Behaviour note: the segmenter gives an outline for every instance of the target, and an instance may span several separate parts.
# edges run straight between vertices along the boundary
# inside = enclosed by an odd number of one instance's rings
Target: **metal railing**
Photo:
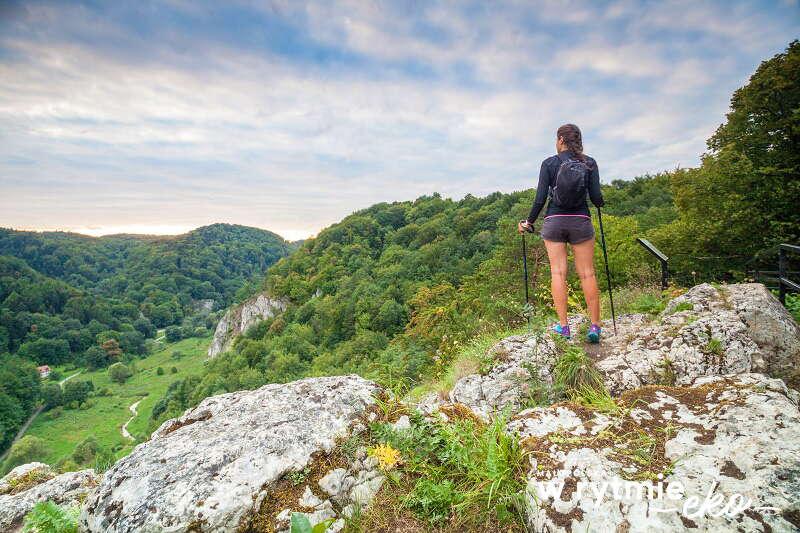
[[[800,283],[794,281],[789,279],[788,264],[787,254],[790,252],[800,254],[800,246],[787,244],[781,244],[779,248],[778,282],[779,298],[782,303],[785,304],[785,297],[787,289],[790,289],[796,292],[800,292]]]
[[[669,274],[668,269],[668,257],[651,243],[651,242],[643,238],[637,238],[637,242],[645,248],[649,252],[658,259],[661,265],[661,284],[662,290],[666,290],[668,287],[668,278]]]

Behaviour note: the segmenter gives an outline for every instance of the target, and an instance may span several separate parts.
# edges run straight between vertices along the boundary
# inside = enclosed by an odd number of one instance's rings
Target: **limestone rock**
[[[208,358],[213,358],[229,349],[236,336],[243,333],[251,326],[257,322],[271,317],[285,310],[286,302],[282,300],[273,298],[265,294],[260,294],[228,310],[217,325],[208,353]]]
[[[495,364],[485,375],[475,374],[460,379],[449,394],[451,402],[464,404],[481,417],[487,419],[494,413],[508,407],[514,412],[518,410],[528,395],[537,392],[530,389],[538,382],[549,386],[553,383],[552,370],[559,352],[553,340],[547,335],[526,334],[506,338],[494,345],[486,355],[494,359]]]
[[[0,531],[11,531],[20,526],[25,516],[37,503],[50,500],[57,504],[70,505],[78,505],[97,485],[99,479],[93,470],[87,470],[56,475],[47,464],[40,463],[32,463],[16,467],[0,480]]]
[[[797,368],[800,363],[800,328],[776,298],[762,284],[736,284],[716,288],[708,284],[701,284],[671,301],[657,321],[648,321],[641,315],[622,317],[618,320],[618,335],[612,335],[609,321],[605,324],[606,336],[597,353],[598,367],[606,376],[606,383],[613,394],[645,385],[655,383],[686,385],[699,377],[736,373],[759,372],[782,378],[795,387],[799,385]]]
[[[349,427],[374,404],[374,395],[380,391],[375,384],[356,375],[332,377],[310,378],[286,384],[270,384],[253,391],[242,391],[208,398],[176,419],[165,422],[147,442],[141,444],[128,456],[117,462],[105,475],[99,488],[89,499],[81,517],[82,526],[88,531],[123,532],[187,531],[193,528],[208,532],[233,531],[257,512],[274,484],[291,471],[302,471],[318,454],[332,452],[337,438],[347,436]]]
[[[530,453],[529,488],[529,527],[535,531],[643,532],[648,531],[796,531],[800,524],[800,416],[797,393],[786,387],[783,382],[757,373],[733,376],[700,378],[690,387],[647,387],[624,394],[620,401],[629,408],[608,416],[565,405],[524,411],[508,424],[509,430],[519,434]],[[719,498],[711,511],[699,512],[698,504]],[[721,516],[713,517],[732,501],[738,503]]]

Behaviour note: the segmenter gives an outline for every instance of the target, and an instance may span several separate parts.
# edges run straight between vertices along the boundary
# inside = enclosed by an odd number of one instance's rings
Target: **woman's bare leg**
[[[572,245],[575,261],[576,270],[578,274],[589,312],[592,324],[600,324],[600,308],[599,291],[594,268],[594,240],[593,238],[578,244]]]
[[[567,289],[566,285],[567,267],[567,254],[566,243],[550,241],[545,240],[545,246],[547,251],[550,264],[551,278],[551,290],[555,308],[559,321],[562,326],[568,325],[567,316]]]

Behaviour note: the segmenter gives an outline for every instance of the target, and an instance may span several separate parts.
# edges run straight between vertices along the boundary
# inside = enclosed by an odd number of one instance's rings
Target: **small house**
[[[39,373],[41,379],[45,379],[46,378],[50,375],[51,371],[50,367],[47,365],[41,365],[43,366],[38,366],[37,369]]]

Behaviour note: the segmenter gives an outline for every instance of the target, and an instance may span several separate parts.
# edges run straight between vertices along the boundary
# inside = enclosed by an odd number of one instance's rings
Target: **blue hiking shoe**
[[[556,333],[567,339],[571,338],[570,328],[569,325],[563,326],[559,324],[555,324],[551,329]]]
[[[587,334],[587,338],[588,342],[593,343],[599,343],[600,339],[601,330],[600,326],[596,324],[592,324],[589,329]]]

